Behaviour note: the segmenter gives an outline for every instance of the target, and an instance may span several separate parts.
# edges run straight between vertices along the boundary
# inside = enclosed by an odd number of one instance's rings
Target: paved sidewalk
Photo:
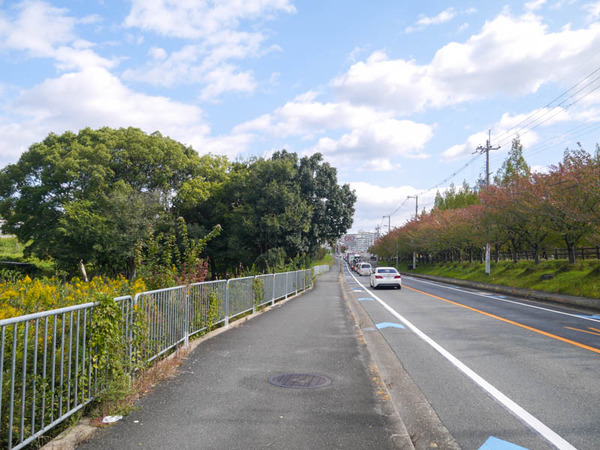
[[[85,449],[161,449],[170,448],[193,449],[374,449],[407,448],[407,436],[380,386],[376,394],[376,373],[364,346],[357,338],[355,325],[343,299],[338,280],[339,268],[335,265],[331,272],[321,275],[314,289],[244,323],[200,344],[190,355],[176,378],[163,383],[139,402],[138,409],[113,426],[98,431],[90,441],[79,447]],[[269,383],[268,378],[284,374],[316,374],[332,381],[328,386],[305,389],[279,387]]]

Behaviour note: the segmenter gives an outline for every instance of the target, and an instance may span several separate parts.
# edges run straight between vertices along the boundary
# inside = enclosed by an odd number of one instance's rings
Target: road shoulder
[[[357,337],[366,347],[370,359],[374,364],[391,403],[411,443],[417,449],[429,449],[433,448],[456,449],[460,448],[450,433],[442,423],[410,376],[405,370],[395,354],[383,337],[376,329],[372,320],[362,307],[344,279],[344,273],[340,271],[339,281],[342,288],[342,293],[355,322]]]

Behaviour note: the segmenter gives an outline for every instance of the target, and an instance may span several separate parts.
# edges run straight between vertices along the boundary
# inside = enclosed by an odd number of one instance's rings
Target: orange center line
[[[592,330],[598,332],[600,332],[600,329],[595,328],[591,327],[588,327]]]
[[[523,328],[566,343],[591,351],[600,354],[600,349],[588,346],[584,344],[561,337],[538,329],[507,319],[461,304],[442,297],[437,296],[423,291],[406,286],[404,287],[416,292],[423,294],[466,309],[473,311],[498,320]]]
[[[580,329],[569,327],[564,327],[567,329],[573,330],[577,331],[594,335],[600,336],[600,333],[598,332],[594,332]]]

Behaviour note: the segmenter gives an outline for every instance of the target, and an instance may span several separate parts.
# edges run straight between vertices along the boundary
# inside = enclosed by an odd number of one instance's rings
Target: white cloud
[[[165,97],[151,96],[134,92],[122,84],[120,80],[104,69],[95,67],[79,72],[66,74],[54,79],[49,79],[27,91],[23,92],[11,105],[10,110],[14,114],[12,124],[7,116],[3,121],[4,125],[0,126],[0,148],[11,149],[10,155],[2,155],[8,159],[0,163],[11,162],[31,144],[44,138],[50,131],[59,134],[68,130],[76,132],[83,127],[97,128],[107,126],[114,128],[134,126],[150,133],[158,130],[162,133],[201,151],[210,130],[204,121],[202,110],[195,106],[173,101]]]
[[[451,7],[434,16],[428,17],[430,16],[420,15],[415,25],[407,27],[405,30],[406,33],[411,33],[424,30],[428,27],[441,24],[446,23],[452,20],[459,15],[468,15],[472,14],[476,12],[476,8],[469,8],[463,11],[458,11],[453,7]]]
[[[151,47],[148,52],[148,54],[153,60],[157,61],[164,60],[166,59],[168,55],[165,49],[157,47]]]
[[[84,68],[95,66],[108,68],[114,66],[115,62],[101,57],[92,50],[93,44],[78,38],[75,32],[75,24],[80,23],[91,23],[98,20],[96,16],[88,16],[80,21],[67,15],[68,11],[62,8],[57,8],[41,1],[23,1],[0,16],[0,49],[5,49],[9,51],[21,51],[34,58],[51,58],[55,60],[57,68],[63,71]]]
[[[363,162],[361,166],[356,169],[357,172],[387,172],[400,169],[402,165],[398,164],[394,164],[387,158],[373,158]]]
[[[55,46],[68,43],[75,38],[73,29],[76,21],[72,18],[66,16],[67,9],[53,7],[45,2],[37,1],[21,2],[10,9],[11,17],[5,12],[4,17],[0,16],[0,48],[25,51],[36,57],[47,57],[53,54]]]
[[[421,151],[434,134],[431,126],[404,120],[387,119],[353,129],[350,133],[345,134],[339,139],[335,140],[328,137],[321,138],[313,149],[313,151],[319,152],[335,160],[366,159],[405,156],[403,157],[423,158],[428,156]]]
[[[252,72],[239,70],[236,66],[228,62],[233,59],[240,59],[260,56],[264,51],[261,46],[264,39],[262,35],[255,33],[221,32],[199,44],[189,44],[168,56],[164,49],[150,48],[150,54],[153,59],[144,66],[139,68],[126,70],[123,75],[124,79],[146,82],[153,85],[172,87],[177,85],[198,84],[204,85],[199,95],[200,100],[212,101],[225,92],[234,92],[251,93],[257,88]]]
[[[581,72],[594,69],[592,60],[600,43],[600,23],[594,23],[585,28],[574,30],[567,27],[557,32],[550,32],[540,17],[530,14],[516,18],[504,13],[485,24],[480,32],[472,36],[465,43],[451,42],[440,49],[429,64],[422,65],[413,60],[391,59],[383,52],[375,52],[365,61],[354,64],[345,74],[333,80],[332,87],[339,98],[354,103],[388,108],[400,113],[405,114],[503,95],[519,96],[535,92],[542,84],[562,80],[577,66]]]
[[[255,136],[251,134],[237,134],[235,135],[228,135],[212,137],[206,136],[199,136],[195,141],[194,147],[200,154],[208,153],[224,155],[233,160],[239,155],[245,152],[250,144],[255,138]]]
[[[530,112],[516,115],[507,113],[503,114],[499,121],[493,125],[492,146],[501,145],[503,153],[509,150],[513,139],[518,137],[524,148],[530,148],[540,141],[535,129],[553,126],[562,122],[577,120],[590,120],[585,113],[572,112],[559,108],[541,108]],[[441,159],[450,161],[468,157],[475,153],[479,146],[485,147],[489,132],[483,130],[469,136],[464,143],[452,146],[442,153]]]
[[[550,172],[549,168],[550,167],[546,166],[535,165],[531,167],[531,171],[532,173],[547,174]]]
[[[418,195],[419,213],[423,208],[428,209],[433,205],[435,197],[435,191],[423,192],[412,186],[384,187],[366,182],[350,182],[350,187],[356,191],[357,197],[355,220],[351,229],[355,231],[360,229],[373,231],[379,226],[383,224],[382,233],[387,232],[388,218],[383,219],[383,216],[391,215],[390,222],[392,229],[401,226],[414,217],[415,207],[415,200],[406,197]]]
[[[258,118],[235,127],[234,132],[240,133],[249,132],[263,132],[277,137],[300,136],[311,138],[328,130],[350,129],[356,128],[391,118],[392,114],[388,112],[381,112],[365,106],[355,106],[349,103],[323,103],[315,101],[318,94],[310,91],[277,109],[271,114],[264,115]]]
[[[206,74],[203,79],[208,85],[202,89],[199,98],[202,100],[208,101],[218,98],[222,93],[236,91],[246,93],[250,93],[254,91],[256,84],[252,75],[250,72],[236,72],[236,68],[231,65],[222,65],[215,68]]]
[[[417,21],[415,26],[407,27],[404,32],[408,33],[423,30],[423,29],[432,25],[438,25],[449,21],[453,19],[457,14],[455,9],[451,7],[443,11],[437,15],[432,17],[429,17],[422,15],[420,17]]]
[[[600,16],[600,1],[596,1],[594,2],[588,3],[584,6],[584,10],[588,12],[590,21],[591,20],[597,20]]]
[[[535,11],[539,9],[545,4],[547,3],[547,0],[534,0],[527,2],[524,6],[526,10],[531,11]]]
[[[147,31],[152,31],[165,36],[187,39],[202,39],[226,29],[234,29],[238,27],[241,21],[268,18],[275,13],[282,12],[290,14],[296,12],[295,7],[287,0],[222,0],[218,2],[212,2],[205,0],[133,0],[131,10],[124,22],[125,27],[135,27]]]
[[[264,48],[265,35],[260,31],[244,32],[237,30],[243,22],[270,18],[275,13],[294,13],[296,10],[289,0],[227,0],[218,2],[196,1],[155,0],[150,2],[145,0],[134,0],[129,14],[123,23],[127,27],[133,27],[171,37],[190,41],[182,49],[174,52],[169,56],[161,55],[160,64],[153,61],[141,67],[125,71],[124,78],[169,87],[180,84],[204,84],[198,97],[202,100],[211,101],[226,92],[253,93],[256,83],[251,72],[240,69],[230,61],[259,57],[268,52],[280,49],[275,45]]]

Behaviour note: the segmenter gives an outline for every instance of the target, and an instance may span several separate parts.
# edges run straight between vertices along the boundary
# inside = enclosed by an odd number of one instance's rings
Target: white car
[[[400,289],[402,288],[402,281],[401,276],[395,268],[391,267],[377,267],[371,272],[370,281],[370,286],[375,289],[379,287],[388,286]]]
[[[370,263],[366,263],[362,262],[364,263],[359,263],[358,266],[357,270],[358,274],[362,276],[369,276],[372,270],[372,267]]]

